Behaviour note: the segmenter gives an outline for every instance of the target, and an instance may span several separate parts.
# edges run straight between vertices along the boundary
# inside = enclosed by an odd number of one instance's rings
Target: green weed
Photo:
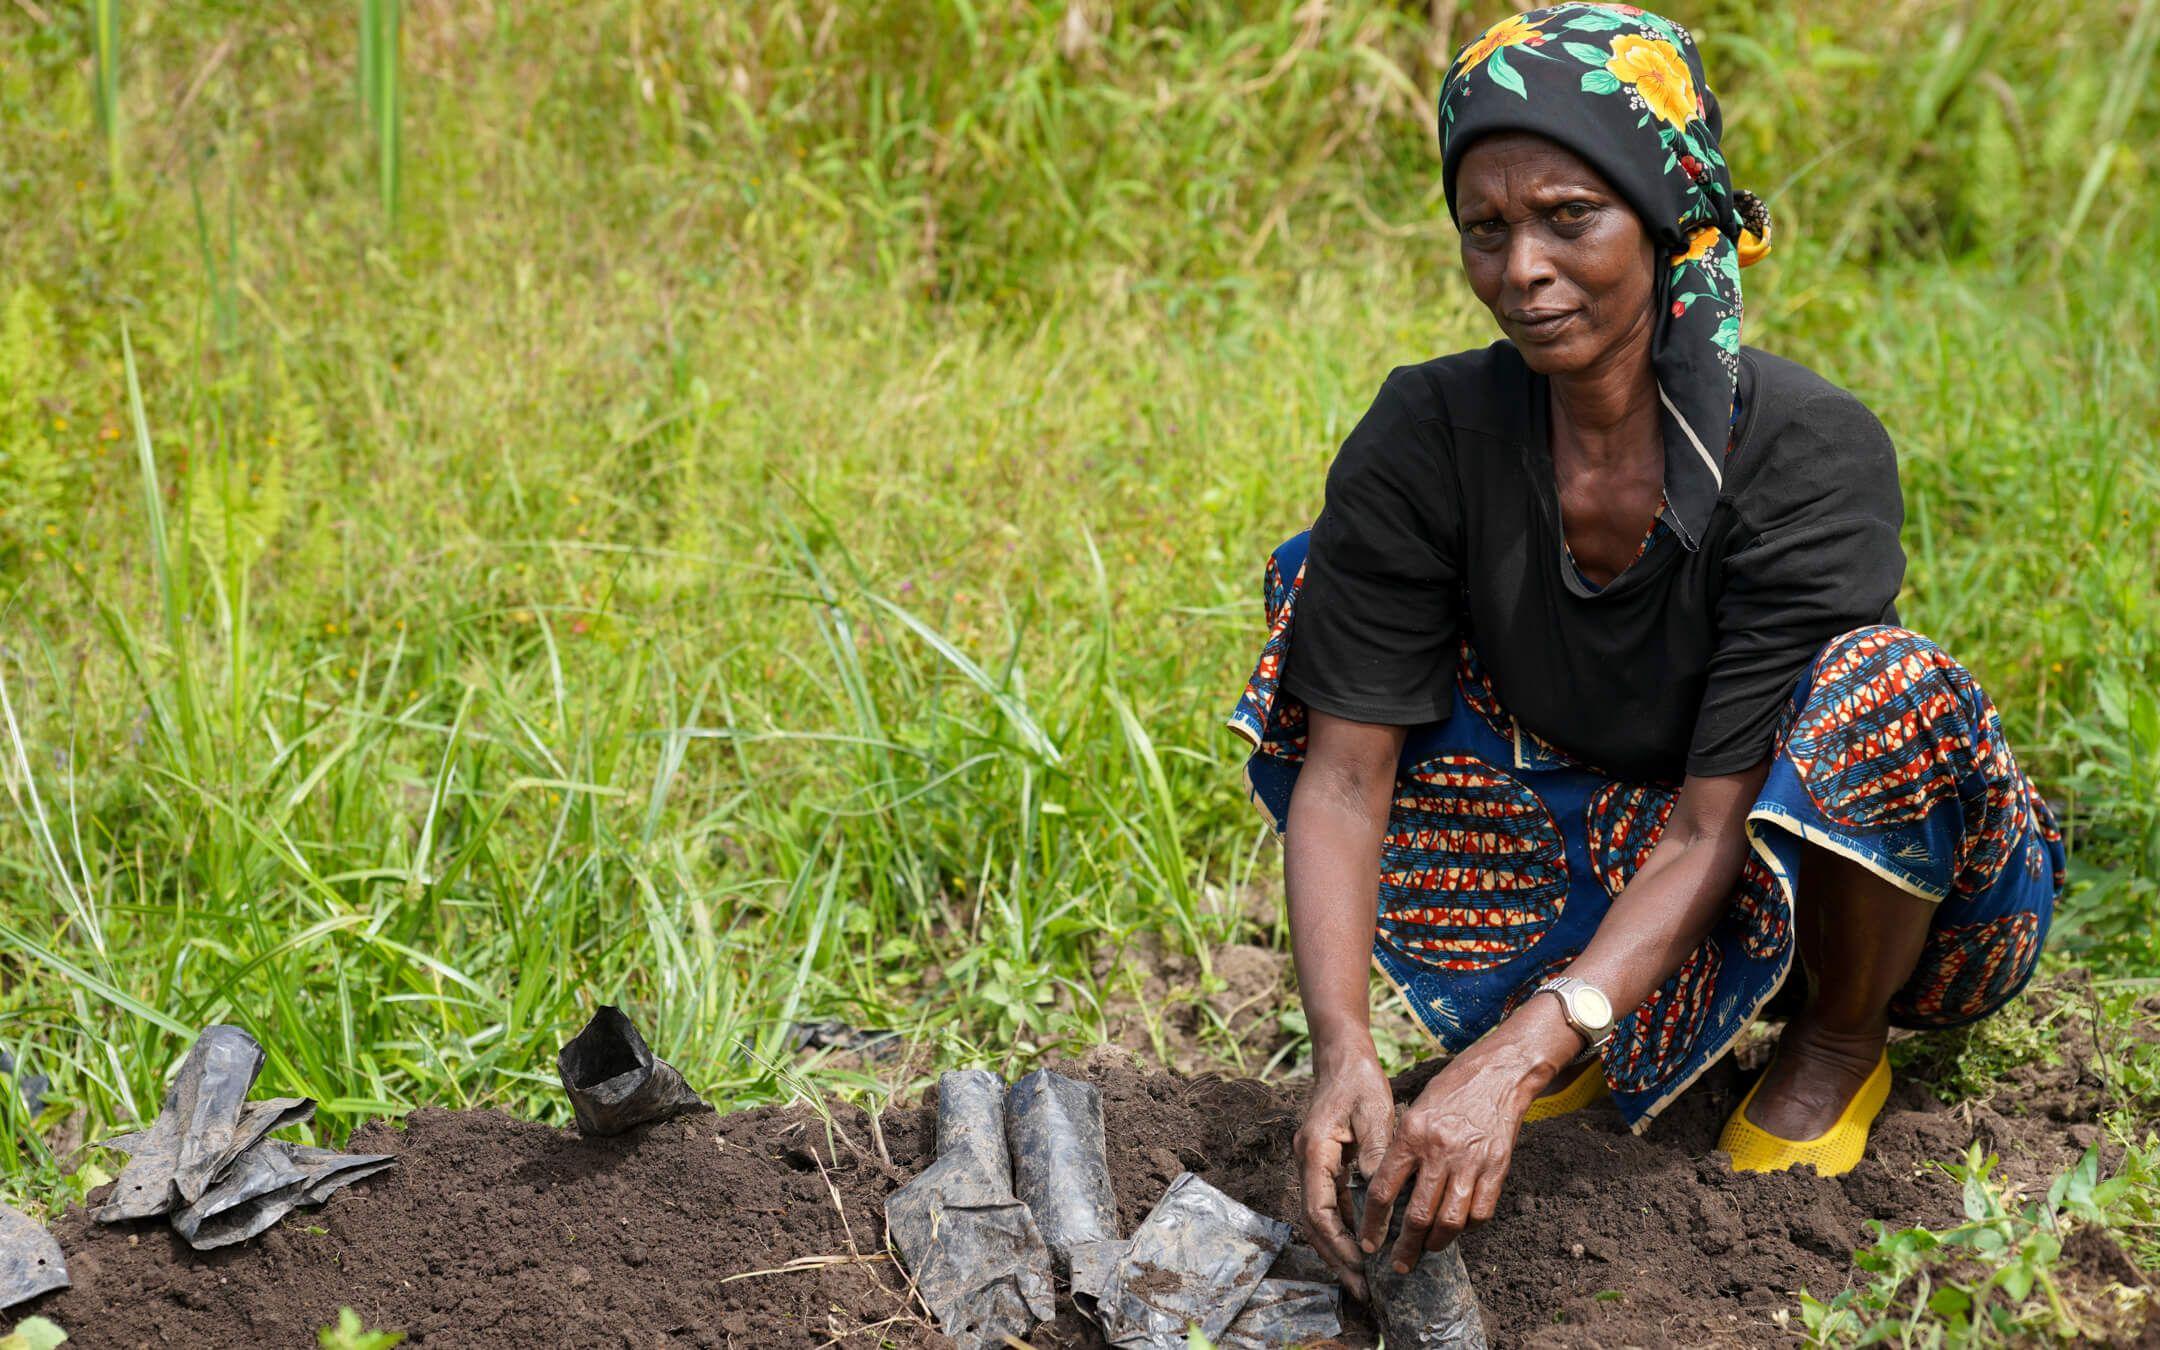
[[[2106,1341],[2139,1325],[2149,1291],[2067,1289],[2062,1258],[2065,1238],[2079,1226],[2150,1236],[2160,1204],[2160,1171],[2155,1171],[2155,1141],[2148,1139],[2103,1178],[2097,1147],[2052,1182],[2044,1198],[2027,1201],[1994,1174],[1999,1161],[1975,1143],[1963,1164],[1946,1169],[1963,1184],[1965,1222],[1940,1232],[1921,1227],[1896,1230],[1872,1220],[1880,1239],[1854,1257],[1868,1281],[1824,1302],[1803,1292],[1800,1330],[1807,1344],[1821,1346],[1870,1345],[1977,1346],[2082,1339]]]
[[[341,1308],[336,1324],[318,1329],[317,1342],[325,1350],[390,1350],[404,1341],[405,1333],[369,1330],[356,1312],[350,1308]]]
[[[33,1316],[22,1320],[5,1336],[0,1338],[0,1350],[54,1350],[69,1339],[67,1333],[55,1323],[45,1317]]]

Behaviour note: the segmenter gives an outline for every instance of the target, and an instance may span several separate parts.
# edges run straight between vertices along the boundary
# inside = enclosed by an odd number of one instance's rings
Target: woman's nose
[[[1513,293],[1526,295],[1551,282],[1556,275],[1548,242],[1535,230],[1519,229],[1511,232],[1507,251],[1504,278],[1505,286]]]

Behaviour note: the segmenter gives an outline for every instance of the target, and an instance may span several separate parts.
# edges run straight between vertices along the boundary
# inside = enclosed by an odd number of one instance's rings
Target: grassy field
[[[1259,639],[1258,562],[1315,511],[1328,458],[1389,367],[1491,338],[1456,268],[1429,122],[1438,64],[1494,8],[1433,3],[566,0],[557,6],[13,3],[0,12],[0,705],[0,1043],[54,1084],[40,1121],[0,1093],[0,1193],[50,1195],[56,1147],[148,1110],[191,1031],[217,1019],[248,1026],[270,1051],[264,1088],[322,1098],[328,1129],[424,1102],[564,1117],[552,1055],[597,1000],[630,1003],[659,1047],[720,1100],[783,1096],[798,1084],[792,1024],[825,1017],[908,1032],[936,1064],[1009,1063],[1098,1038],[1147,973],[1130,955],[1159,941],[1196,963],[1168,1000],[1206,1006],[1210,953],[1229,941],[1282,945],[1273,850],[1239,792],[1237,742],[1219,728]],[[1978,671],[2042,789],[2068,804],[2077,873],[2055,949],[2122,997],[2160,983],[2160,132],[2157,1],[1758,6],[1719,0],[1678,14],[1698,31],[1727,110],[1729,159],[1778,212],[1778,254],[1749,273],[1749,341],[1810,363],[1873,405],[1902,449],[1912,562],[1903,613]],[[876,1093],[896,1085],[820,1072],[820,1084]]]

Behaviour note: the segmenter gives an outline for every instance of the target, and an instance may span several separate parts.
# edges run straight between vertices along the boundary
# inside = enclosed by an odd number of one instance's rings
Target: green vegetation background
[[[898,1027],[930,1047],[913,1072],[977,1057],[1000,1066],[1103,1036],[1107,1008],[1205,1008],[1220,944],[1282,944],[1273,849],[1239,789],[1239,743],[1219,727],[1258,646],[1260,560],[1315,511],[1330,454],[1390,367],[1491,339],[1456,267],[1429,123],[1440,64],[1497,7],[1432,3],[566,0],[558,5],[9,3],[0,6],[0,680],[0,1043],[55,1080],[41,1135],[0,1092],[0,1187],[22,1195],[60,1143],[154,1109],[162,1076],[200,1025],[241,1023],[270,1050],[263,1089],[320,1097],[329,1129],[424,1102],[562,1117],[552,1055],[596,1001],[624,1001],[698,1086],[727,1101],[789,1092],[796,1022]],[[1902,611],[1978,671],[2042,789],[2068,805],[2078,873],[2055,949],[2126,992],[2160,976],[2160,268],[2160,3],[1710,3],[1687,9],[1726,107],[1729,160],[1777,212],[1777,253],[1748,274],[1748,340],[1811,364],[1873,405],[1903,452],[1911,568]],[[1187,952],[1196,972],[1143,1002],[1144,949]]]

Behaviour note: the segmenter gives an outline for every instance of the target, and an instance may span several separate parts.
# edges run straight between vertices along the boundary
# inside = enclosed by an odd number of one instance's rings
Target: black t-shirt
[[[1314,709],[1363,722],[1415,725],[1447,717],[1460,637],[1468,632],[1502,702],[1524,727],[1584,762],[1625,778],[1655,780],[1739,772],[1769,755],[1778,717],[1800,674],[1828,640],[1855,627],[1891,621],[1903,574],[1902,505],[1893,446],[1880,424],[1856,398],[1799,365],[1748,347],[1740,354],[1739,417],[1723,466],[1723,487],[1698,551],[1660,530],[1643,555],[1601,590],[1585,582],[1566,553],[1549,446],[1547,384],[1507,342],[1394,370],[1330,468],[1324,509],[1313,527],[1282,686]]]

